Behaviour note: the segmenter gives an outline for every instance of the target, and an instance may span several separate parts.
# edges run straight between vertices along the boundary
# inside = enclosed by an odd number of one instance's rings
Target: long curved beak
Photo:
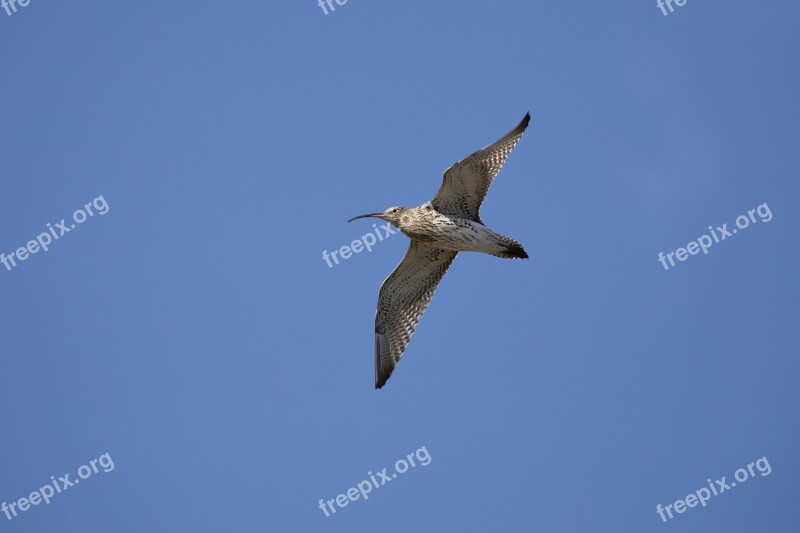
[[[360,215],[352,218],[347,222],[351,222],[357,219],[365,218],[370,217],[374,217],[383,219],[383,213],[375,213],[371,214],[368,214]]]

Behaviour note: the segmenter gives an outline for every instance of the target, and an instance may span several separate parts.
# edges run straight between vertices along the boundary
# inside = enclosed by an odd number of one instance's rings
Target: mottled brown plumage
[[[492,182],[528,126],[531,115],[527,114],[521,123],[506,136],[456,163],[445,172],[441,188],[432,201],[415,208],[391,207],[384,212],[358,216],[349,221],[367,217],[378,217],[391,223],[411,238],[411,244],[403,260],[383,283],[380,289],[375,325],[375,386],[380,389],[387,381],[401,357],[421,317],[429,304],[436,287],[459,251],[482,252],[505,258],[528,258],[527,254],[520,244],[485,227],[479,215],[480,207]]]

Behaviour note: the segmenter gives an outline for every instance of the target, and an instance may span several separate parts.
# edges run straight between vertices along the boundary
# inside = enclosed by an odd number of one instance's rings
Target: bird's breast
[[[410,238],[445,249],[461,251],[474,250],[482,250],[484,245],[493,242],[491,232],[482,225],[471,220],[435,213],[437,215],[416,220],[403,230]]]

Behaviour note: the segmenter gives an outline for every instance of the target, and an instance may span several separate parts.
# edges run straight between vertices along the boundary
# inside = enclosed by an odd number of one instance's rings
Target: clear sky
[[[209,531],[783,532],[797,531],[800,469],[798,417],[798,257],[800,138],[797,1],[689,0],[665,17],[654,0],[631,2],[350,0],[326,14],[314,1],[31,2],[8,16],[0,7],[0,251],[7,257],[42,234],[58,235],[10,270],[0,265],[3,322],[0,328],[0,502],[15,502],[17,517],[0,514],[0,531]],[[379,285],[403,257],[409,240],[399,233],[329,268],[322,256],[372,232],[372,219],[346,223],[350,217],[396,205],[417,206],[434,197],[447,166],[508,132],[530,110],[532,123],[490,191],[481,213],[486,225],[522,243],[532,259],[521,261],[467,253],[456,258],[388,385],[377,392],[373,384],[374,315]],[[663,522],[657,511],[735,472],[762,457],[771,468],[736,486]],[[23,512],[19,500],[68,472],[72,481],[105,453],[115,464]],[[411,454],[418,465],[367,494],[339,508],[335,498]],[[733,228],[743,214],[748,226],[703,252],[688,243]]]

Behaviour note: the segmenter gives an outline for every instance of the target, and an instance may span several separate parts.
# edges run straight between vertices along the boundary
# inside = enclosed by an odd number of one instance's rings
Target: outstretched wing
[[[479,209],[494,178],[500,171],[508,156],[520,139],[527,127],[530,120],[529,112],[516,128],[498,141],[476,152],[453,165],[445,172],[442,186],[432,201],[433,208],[442,213],[471,219],[482,223],[479,216]]]
[[[401,357],[419,321],[429,304],[436,287],[458,252],[432,247],[412,239],[410,246],[403,260],[383,283],[380,289],[375,324],[375,386],[380,389],[387,381]]]

